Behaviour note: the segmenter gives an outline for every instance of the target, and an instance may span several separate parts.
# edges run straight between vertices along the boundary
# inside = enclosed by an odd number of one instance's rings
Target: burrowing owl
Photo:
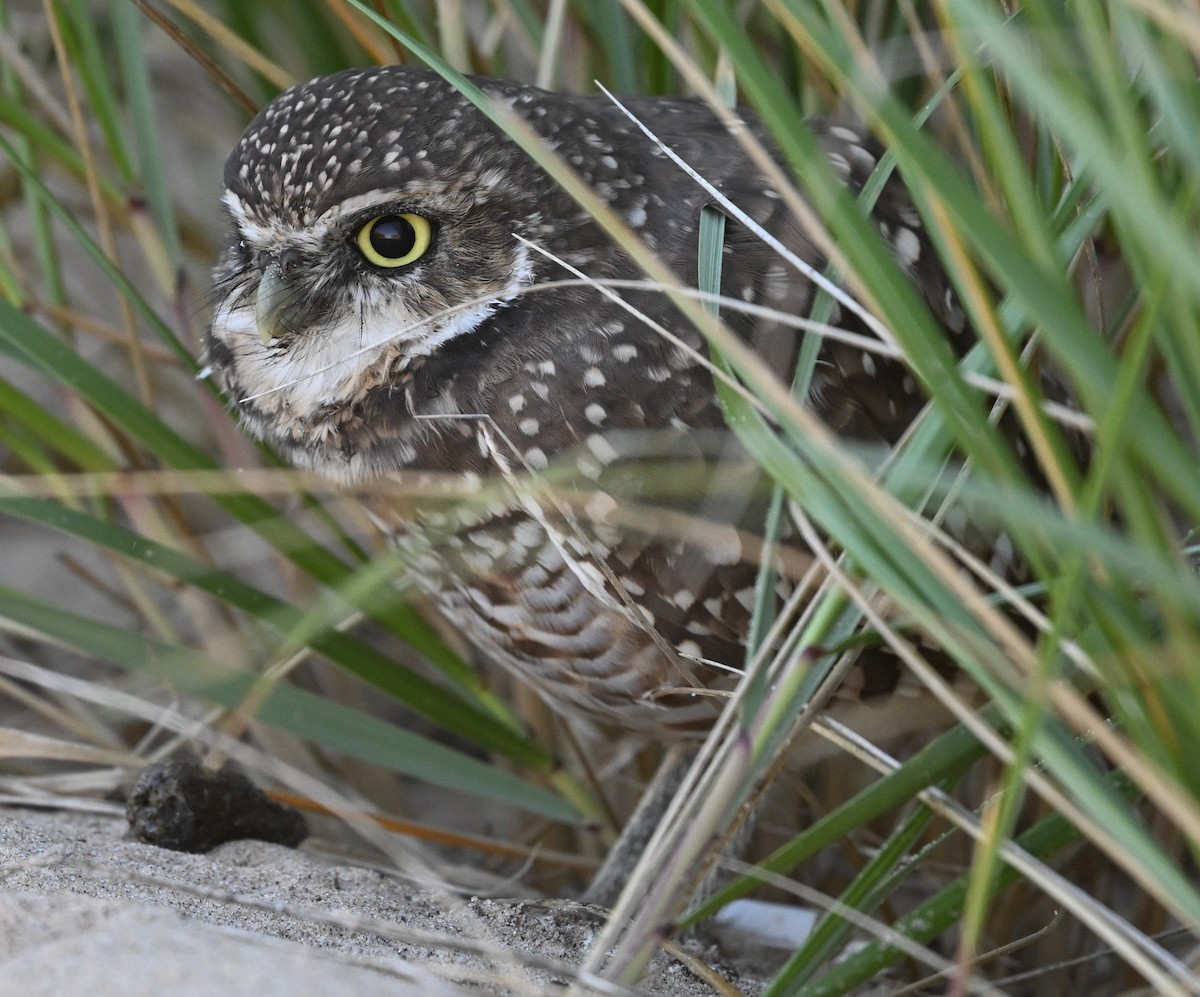
[[[688,691],[726,686],[741,663],[761,545],[763,487],[722,418],[703,340],[659,289],[632,284],[644,275],[560,186],[455,89],[429,70],[389,67],[346,71],[287,90],[252,121],[227,162],[224,193],[234,235],[215,274],[218,300],[206,351],[246,426],[294,463],[351,485],[391,471],[453,475],[479,497],[455,511],[400,511],[396,502],[376,501],[376,517],[411,551],[411,567],[435,604],[481,658],[510,668],[558,708],[652,731],[705,725],[720,703]],[[696,284],[698,219],[712,198],[607,98],[563,95],[509,82],[479,79],[479,86],[526,121],[686,284]],[[806,234],[707,106],[695,99],[641,98],[626,102],[633,115],[792,251],[819,268],[823,263]],[[893,444],[925,402],[903,365],[831,340],[824,344],[808,396],[811,407],[848,440]],[[726,230],[722,294],[735,301],[802,316],[814,298],[813,284],[732,218]],[[892,179],[872,206],[872,220],[961,349],[964,324],[903,185]],[[862,133],[843,124],[813,122],[829,162],[852,191],[859,190],[878,160]],[[786,378],[795,361],[799,333],[761,316],[726,307],[724,320]],[[612,285],[631,311],[571,273]],[[785,545],[785,555],[804,563],[803,548]]]

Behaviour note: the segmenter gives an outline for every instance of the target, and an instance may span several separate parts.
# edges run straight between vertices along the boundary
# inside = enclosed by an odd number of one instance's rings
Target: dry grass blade
[[[1200,832],[1200,792],[1187,747],[1198,740],[1200,590],[1183,537],[1200,514],[1200,280],[1196,276],[1200,109],[1193,86],[1200,17],[1161,0],[999,8],[982,0],[923,5],[530,0],[300,0],[286,11],[229,0],[137,0],[126,9],[46,0],[34,12],[0,3],[0,525],[13,553],[0,570],[0,753],[18,764],[3,780],[5,800],[86,808],[138,764],[190,742],[237,761],[432,890],[457,918],[454,938],[361,918],[356,925],[402,944],[457,948],[475,963],[419,978],[431,988],[488,985],[529,994],[550,978],[599,993],[624,993],[689,903],[706,916],[745,884],[695,907],[696,882],[749,809],[765,816],[755,834],[780,887],[826,911],[766,994],[846,993],[927,973],[957,993],[1020,993],[1078,984],[1102,994],[1200,991],[1194,963],[1200,896],[1189,875]],[[434,413],[422,427],[446,440],[468,424],[493,478],[397,472],[343,491],[257,451],[220,409],[281,399],[298,381],[223,399],[188,377],[204,309],[185,302],[228,238],[215,215],[221,164],[246,116],[277,89],[348,65],[419,58],[443,72],[634,261],[618,280],[535,241],[507,243],[537,273],[555,278],[513,291],[513,308],[552,313],[554,298],[591,301],[708,372],[745,451],[772,502],[764,520],[718,535],[720,516],[678,511],[708,480],[684,461],[614,484],[606,502],[487,412]],[[414,580],[414,557],[440,558],[482,509],[539,526],[567,567],[628,611],[641,605],[609,563],[591,570],[602,530],[713,554],[732,537],[759,574],[751,655],[696,654],[648,700],[690,697],[725,707],[580,971],[494,943],[493,925],[457,893],[510,889],[501,868],[557,895],[578,886],[652,761],[635,740],[571,731],[462,657],[458,619],[438,631],[395,595]],[[610,94],[585,104],[627,130],[703,199],[757,252],[774,245],[780,273],[814,288],[813,301],[784,313],[710,287],[722,250],[700,240],[699,280],[660,259],[661,232],[605,185],[591,186],[514,106],[499,106],[450,68]],[[850,444],[819,419],[822,364],[835,355],[908,374],[928,404],[888,453]],[[611,93],[697,94],[730,129],[728,147],[775,191],[761,227],[675,138],[663,144]],[[822,711],[866,691],[874,653],[901,664],[903,691],[963,724],[929,746],[886,737],[888,722],[843,725]],[[852,111],[886,147],[856,202],[826,163],[805,114]],[[338,368],[468,322],[495,304],[491,287],[423,319],[378,329],[302,376],[332,383]],[[387,504],[445,514],[402,552],[380,550],[366,509]],[[768,326],[802,343],[795,389],[730,329]],[[913,203],[921,253],[896,267],[904,237],[875,225],[901,186]],[[783,213],[814,247],[800,259],[776,238]],[[978,343],[952,338],[943,319],[960,306]],[[1065,442],[1087,438],[1093,459],[1076,466]],[[675,645],[639,616],[662,651]]]

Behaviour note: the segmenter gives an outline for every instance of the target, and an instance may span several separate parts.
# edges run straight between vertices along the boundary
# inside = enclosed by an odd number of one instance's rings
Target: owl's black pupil
[[[370,244],[374,250],[386,259],[400,259],[412,251],[416,242],[416,233],[412,225],[402,217],[394,215],[382,216],[374,225],[369,235]]]

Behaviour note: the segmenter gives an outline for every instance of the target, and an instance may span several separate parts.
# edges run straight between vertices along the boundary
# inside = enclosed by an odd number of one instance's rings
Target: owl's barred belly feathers
[[[570,276],[556,258],[597,280],[636,281],[643,275],[558,185],[448,84],[424,69],[390,67],[349,71],[294,87],[258,114],[233,152],[225,176],[233,239],[214,276],[219,296],[206,353],[247,426],[293,462],[352,484],[392,470],[452,475],[482,496],[463,510],[416,513],[377,499],[372,512],[407,548],[422,583],[483,658],[510,667],[558,705],[637,727],[689,727],[715,715],[720,701],[686,691],[727,689],[740,666],[759,565],[764,484],[723,424],[701,338],[659,290],[621,285],[618,293],[652,322],[648,324]],[[508,82],[479,80],[480,86],[528,121],[685,283],[695,284],[699,215],[710,198],[606,99],[555,94]],[[822,262],[808,238],[708,108],[693,99],[640,98],[627,103],[634,115],[792,251],[819,268]],[[925,401],[902,365],[829,340],[817,366],[809,402],[837,431],[860,442],[889,445],[898,439]],[[747,230],[729,220],[721,290],[729,299],[802,316],[812,300],[812,285]],[[967,336],[907,195],[892,179],[871,209],[876,224],[954,337]],[[798,332],[727,308],[722,317],[785,378],[796,358]],[[845,125],[814,123],[831,165],[857,191],[877,163],[868,143]],[[782,590],[808,562],[797,545],[783,550]]]

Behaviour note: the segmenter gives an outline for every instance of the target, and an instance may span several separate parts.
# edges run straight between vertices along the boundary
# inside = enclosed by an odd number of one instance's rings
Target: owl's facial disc
[[[228,191],[225,199],[238,235],[216,276],[226,292],[214,311],[208,359],[221,374],[247,425],[306,466],[322,467],[330,450],[369,393],[384,386],[401,387],[427,357],[455,338],[471,335],[533,280],[528,250],[496,223],[485,192],[380,189],[351,197],[302,222],[271,214]]]

